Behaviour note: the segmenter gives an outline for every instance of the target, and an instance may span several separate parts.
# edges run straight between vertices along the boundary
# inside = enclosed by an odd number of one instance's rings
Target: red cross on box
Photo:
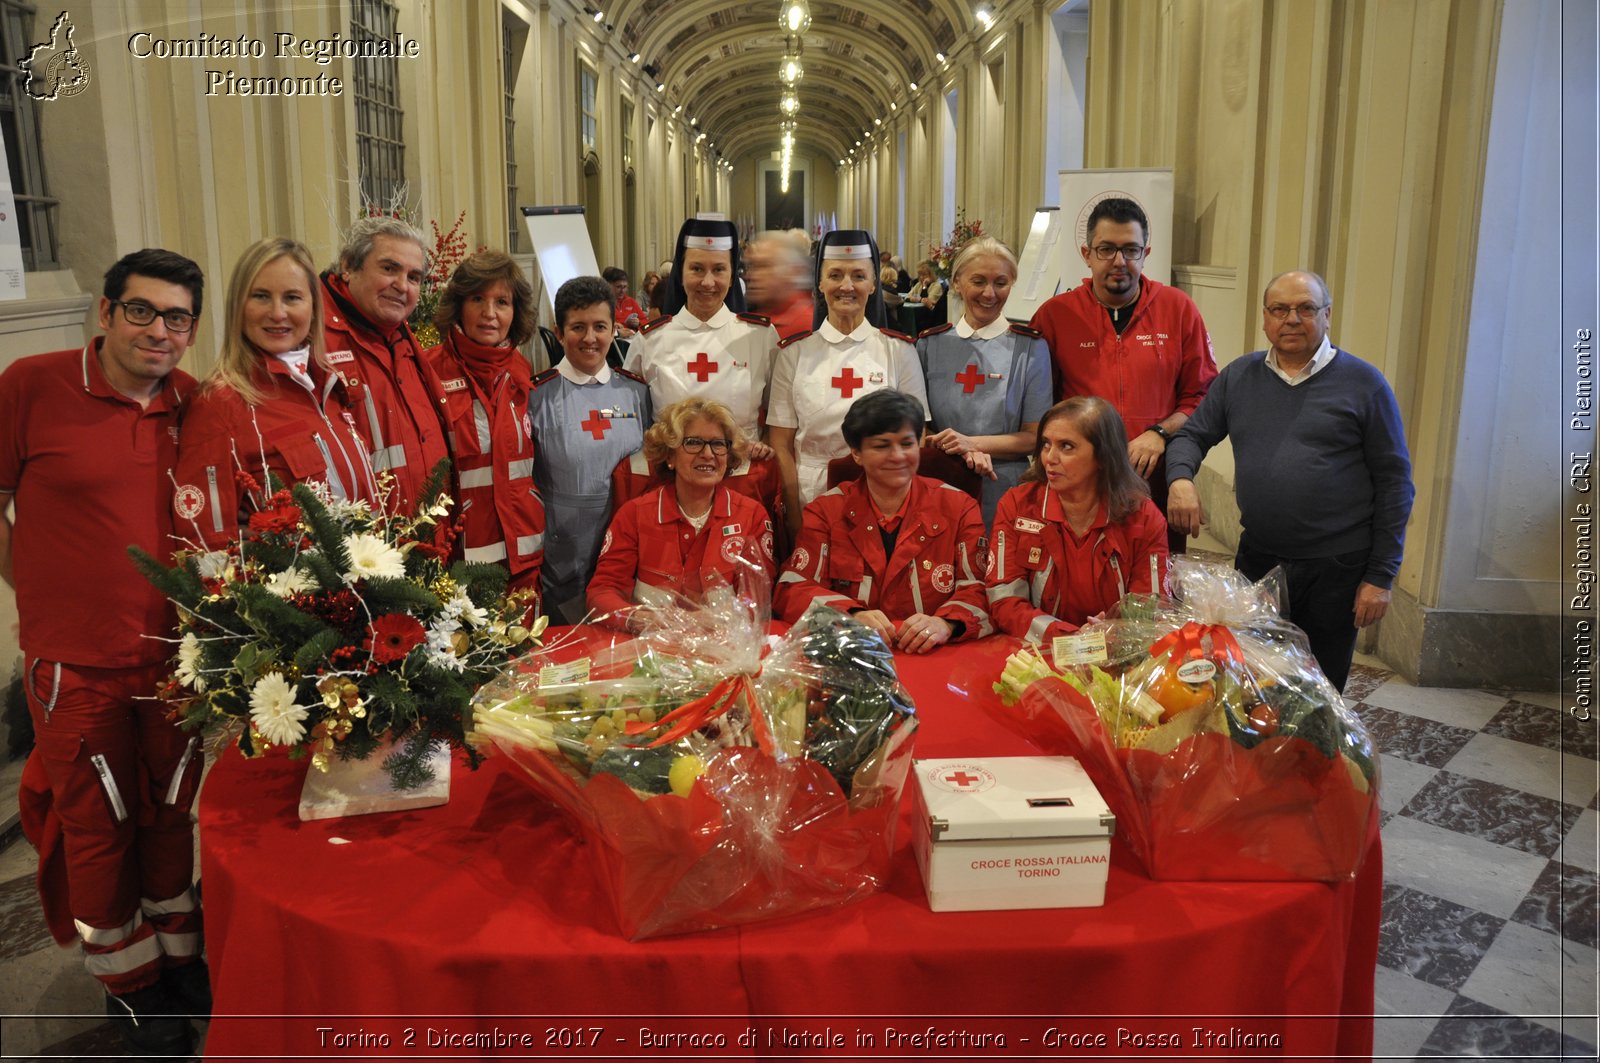
[[[860,388],[864,381],[856,375],[852,367],[845,367],[840,374],[830,381],[831,385],[839,389],[842,398],[850,399],[856,389]]]
[[[964,371],[955,375],[955,381],[963,385],[963,393],[972,394],[976,388],[984,382],[985,376],[979,372],[977,364],[969,364]]]
[[[705,383],[711,374],[718,372],[719,362],[710,361],[706,352],[698,352],[694,360],[687,364],[687,371],[692,375],[696,376],[700,383]]]
[[[603,439],[606,432],[611,426],[611,420],[601,417],[599,409],[590,409],[590,418],[580,423],[580,429],[590,433],[596,441]]]
[[[982,781],[981,776],[971,775],[961,770],[959,770],[952,774],[945,776],[945,780],[953,783],[958,786],[963,787],[975,784]]]

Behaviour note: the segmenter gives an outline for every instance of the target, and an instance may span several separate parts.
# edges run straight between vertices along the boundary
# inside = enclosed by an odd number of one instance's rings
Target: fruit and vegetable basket
[[[553,642],[548,649],[524,659],[481,691],[473,715],[473,741],[511,757],[534,788],[570,813],[593,853],[624,936],[635,939],[736,925],[849,902],[887,883],[899,799],[910,764],[916,716],[883,640],[856,620],[824,606],[811,609],[783,635],[768,637],[767,602],[742,588],[718,588],[697,604],[667,603],[634,614],[638,637],[600,645]]]
[[[1001,720],[1049,753],[1079,758],[1117,816],[1118,831],[1157,880],[1340,880],[1354,877],[1367,847],[1369,826],[1378,812],[1377,756],[1363,724],[1321,673],[1301,631],[1280,616],[1275,574],[1255,585],[1231,568],[1175,557],[1170,576],[1171,598],[1129,599],[1082,629],[1070,648],[1075,658],[1100,657],[1097,663],[1055,664],[1046,654],[1026,645],[1008,658],[990,706]]]

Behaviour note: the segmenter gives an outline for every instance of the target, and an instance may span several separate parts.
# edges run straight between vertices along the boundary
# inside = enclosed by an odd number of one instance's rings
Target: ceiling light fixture
[[[630,62],[634,64],[638,64],[642,58],[639,52],[632,52],[628,57]]]
[[[935,61],[942,65],[946,62],[946,55],[941,51],[935,53]]]
[[[779,19],[780,27],[787,33],[791,35],[799,35],[805,33],[811,23],[811,15],[807,4],[802,0],[789,0],[781,7]]]
[[[975,10],[975,16],[977,20],[981,25],[985,32],[993,25],[994,19],[994,14],[988,3],[980,3]]]

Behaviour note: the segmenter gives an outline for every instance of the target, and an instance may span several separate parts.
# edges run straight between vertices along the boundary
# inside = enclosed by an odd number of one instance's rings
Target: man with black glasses
[[[1264,293],[1263,327],[1271,347],[1231,361],[1171,447],[1168,456],[1170,528],[1194,535],[1205,520],[1193,479],[1207,451],[1225,437],[1231,438],[1235,467],[1235,490],[1243,528],[1235,563],[1252,580],[1282,565],[1287,580],[1287,617],[1306,632],[1313,654],[1336,689],[1342,689],[1350,670],[1357,630],[1383,617],[1402,555],[1404,533],[1414,497],[1408,450],[1395,395],[1379,369],[1334,346],[1327,337],[1333,302],[1321,276],[1297,270],[1275,277]]]
[[[1051,298],[1038,309],[1030,323],[1049,343],[1058,380],[1057,400],[1085,394],[1105,399],[1119,411],[1129,434],[1129,456],[1137,472],[1148,481],[1157,506],[1165,510],[1166,484],[1164,457],[1167,445],[1202,399],[1217,373],[1208,333],[1197,307],[1184,292],[1141,275],[1149,248],[1148,219],[1138,203],[1124,197],[1101,200],[1090,213],[1080,254],[1092,273],[1076,288]],[[1184,536],[1168,532],[1171,552],[1183,552]]]
[[[194,839],[190,810],[203,758],[196,738],[178,729],[160,695],[175,619],[170,603],[134,569],[126,549],[133,543],[159,557],[171,554],[174,466],[182,401],[195,382],[176,366],[193,339],[203,293],[203,273],[193,261],[169,251],[148,249],[125,256],[107,272],[97,315],[102,334],[82,348],[20,359],[0,376],[0,576],[16,590],[25,690],[37,742],[24,772],[22,808],[25,829],[40,853],[39,890],[53,934],[64,945],[81,938],[87,967],[108,992],[106,1007],[136,1054],[189,1055],[194,1033],[184,1014],[209,1014],[210,997],[201,950],[201,912],[192,888]]]

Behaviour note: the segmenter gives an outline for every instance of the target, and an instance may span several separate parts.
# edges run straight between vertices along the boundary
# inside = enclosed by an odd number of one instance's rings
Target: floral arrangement
[[[364,759],[388,736],[398,750],[383,763],[398,789],[410,789],[432,779],[426,761],[433,741],[463,746],[463,715],[476,690],[517,654],[537,644],[546,622],[527,623],[525,596],[505,597],[507,574],[500,566],[447,561],[460,524],[449,519],[452,502],[443,492],[449,462],[441,462],[428,480],[414,516],[396,518],[363,502],[331,501],[324,485],[303,483],[272,494],[237,541],[223,551],[179,551],[171,568],[138,548],[129,548],[142,572],[178,606],[179,626],[175,668],[161,692],[186,728],[233,735],[247,757],[278,746],[326,771],[332,758]],[[262,489],[251,475],[240,471],[241,485],[255,493]]]
[[[964,208],[957,208],[955,225],[944,243],[929,246],[928,260],[932,262],[938,278],[947,285],[951,278],[950,273],[951,265],[959,251],[968,243],[985,235],[981,220],[969,222],[965,220]]]
[[[463,229],[466,211],[462,210],[448,230],[442,231],[437,220],[429,220],[433,242],[427,253],[428,267],[422,280],[418,302],[407,320],[421,346],[427,348],[439,344],[441,338],[433,322],[443,291],[455,269],[468,255],[468,241]],[[401,204],[393,203],[387,208],[370,202],[365,209],[368,217],[386,216],[398,218],[416,225],[409,212]],[[480,245],[477,250],[485,250],[487,245]]]

